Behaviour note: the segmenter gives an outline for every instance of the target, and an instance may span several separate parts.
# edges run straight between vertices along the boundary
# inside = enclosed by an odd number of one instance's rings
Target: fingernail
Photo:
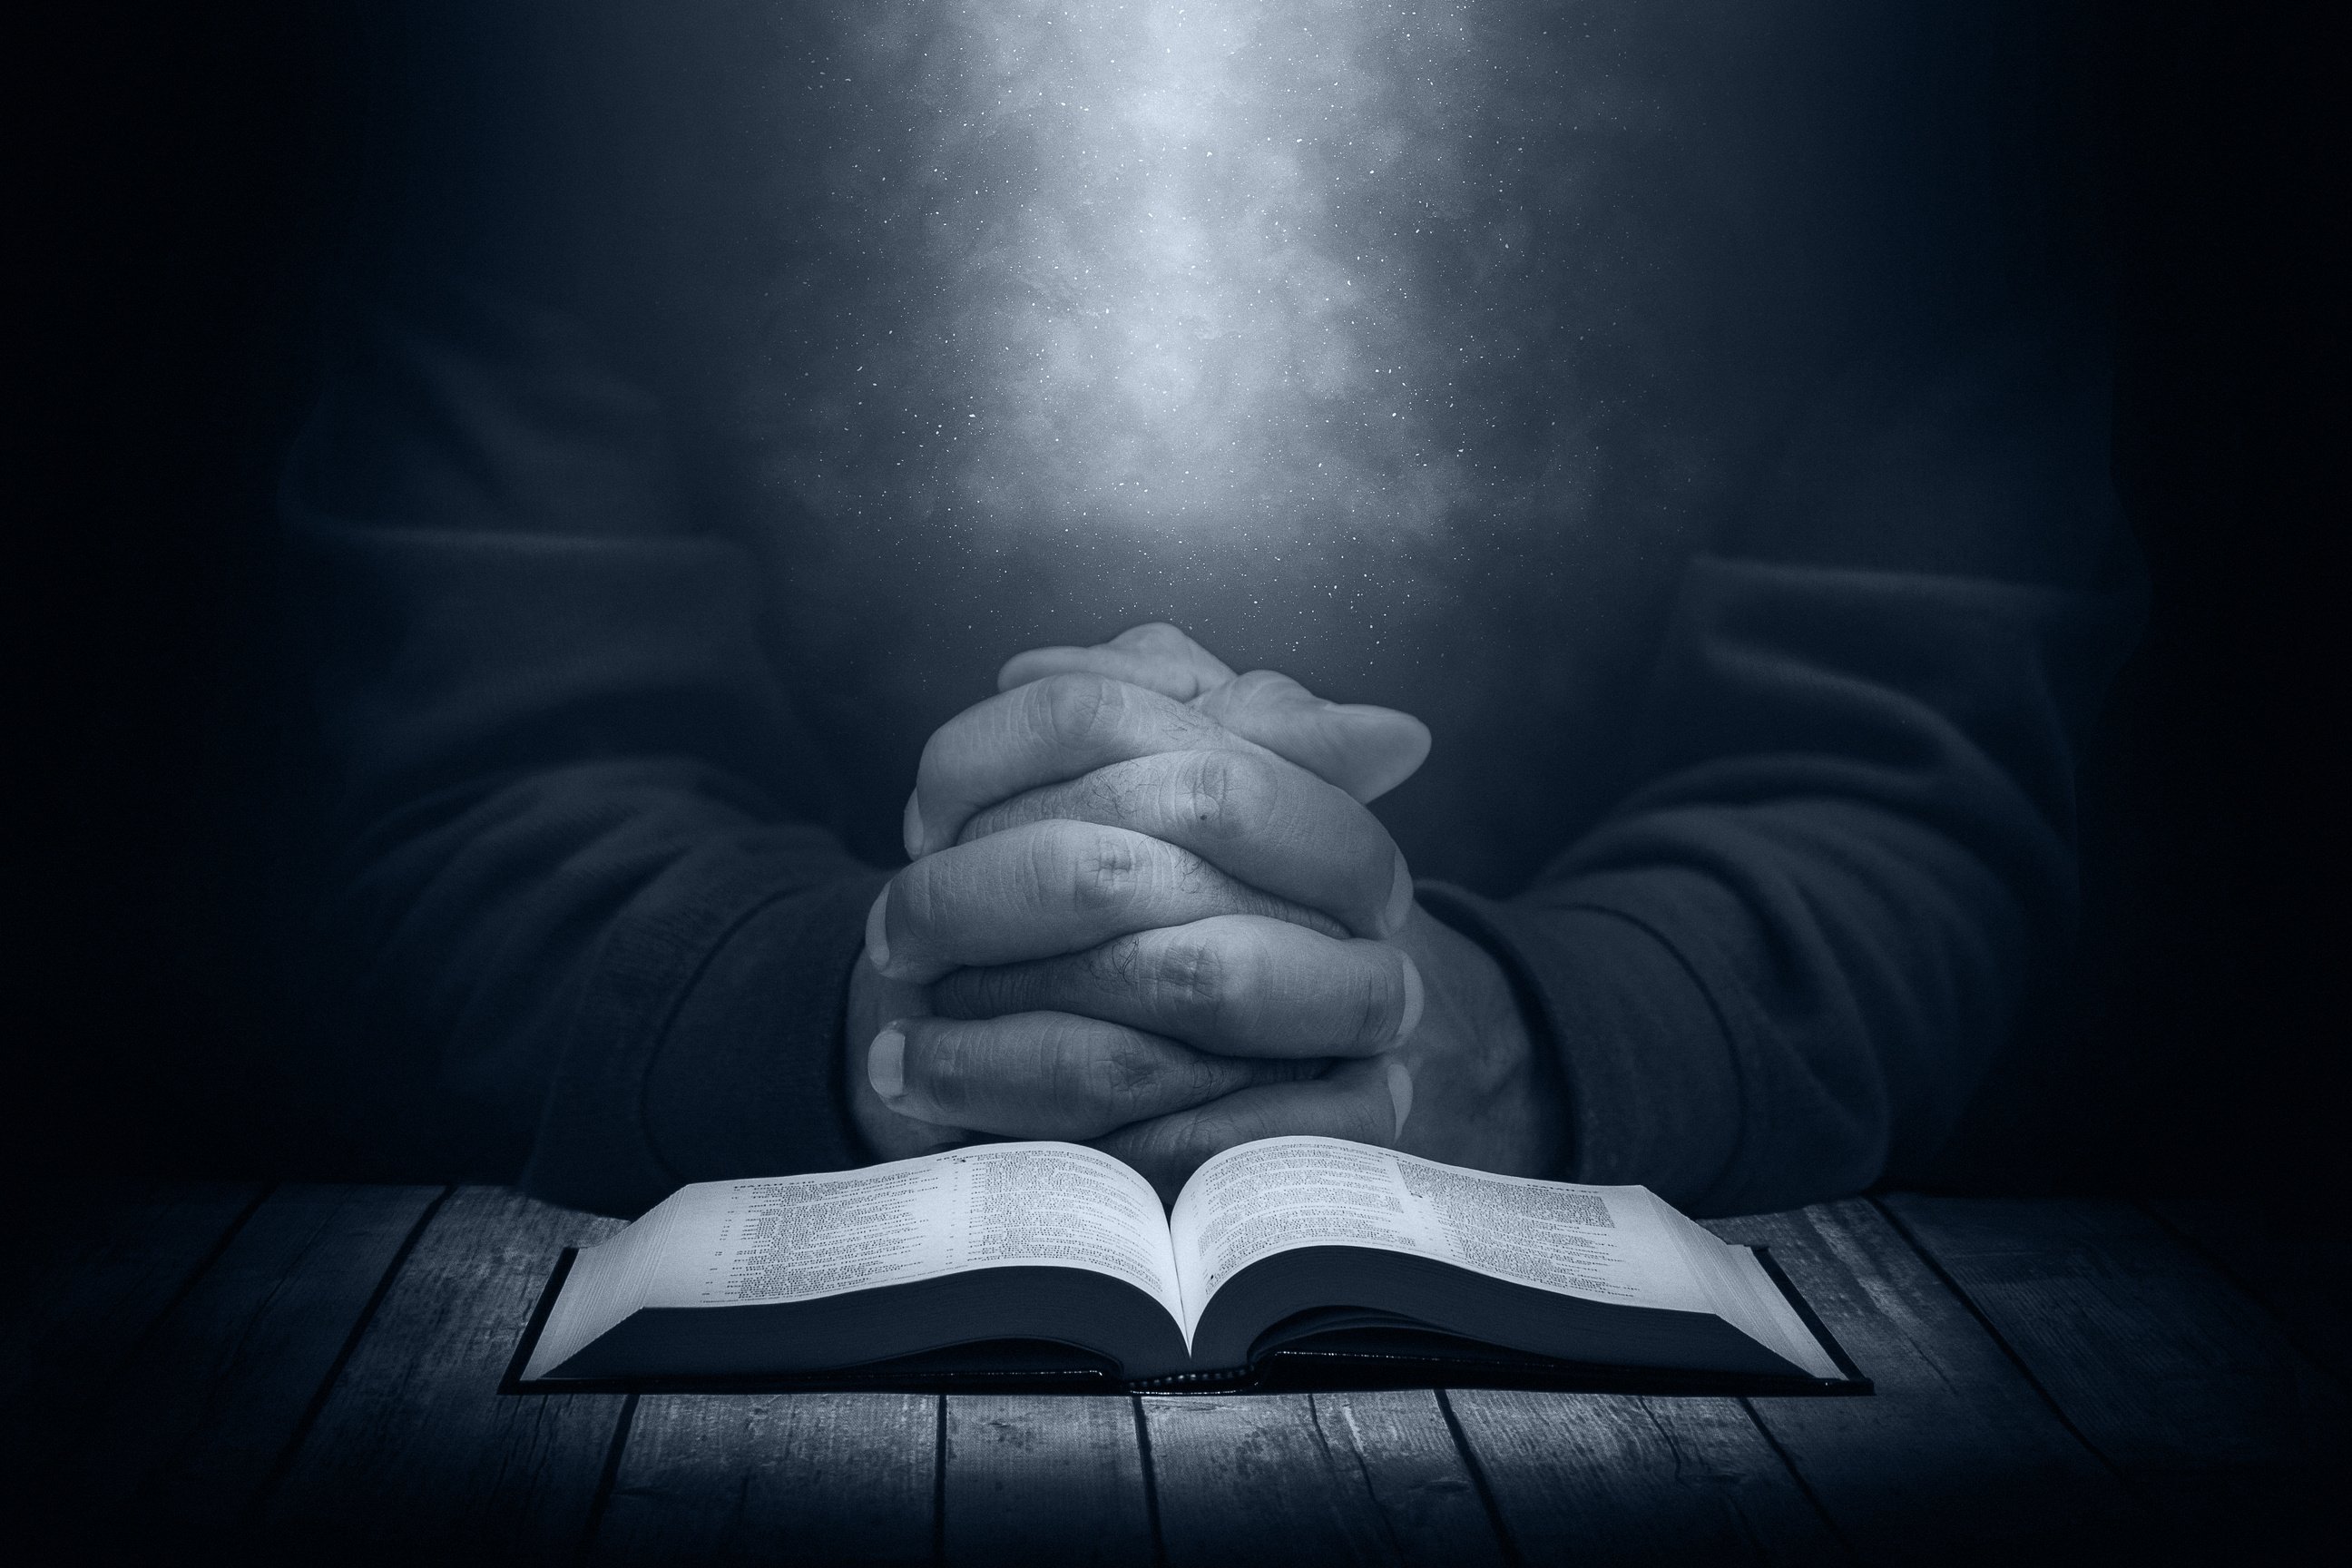
[[[906,1048],[906,1037],[899,1023],[892,1023],[878,1033],[870,1045],[867,1066],[869,1083],[878,1096],[887,1102],[903,1097],[906,1089],[904,1066]]]
[[[1413,1094],[1411,1072],[1402,1064],[1391,1062],[1387,1068],[1387,1082],[1394,1110],[1394,1128],[1392,1136],[1400,1137],[1412,1108]],[[877,1039],[877,1051],[881,1042]]]
[[[887,973],[890,953],[887,932],[887,906],[890,889],[887,884],[870,908],[866,927],[866,952],[868,961],[877,972]]]
[[[1413,882],[1405,858],[1400,849],[1396,855],[1392,889],[1383,913],[1383,935],[1393,935],[1404,927],[1415,897]]]
[[[1425,1000],[1424,985],[1416,964],[1409,954],[1399,952],[1398,955],[1402,965],[1405,999],[1402,1015],[1392,1043],[1399,1046],[1411,1037],[1423,1016]]]
[[[906,853],[910,861],[922,858],[926,845],[926,830],[918,793],[910,793],[902,817],[902,839]]]

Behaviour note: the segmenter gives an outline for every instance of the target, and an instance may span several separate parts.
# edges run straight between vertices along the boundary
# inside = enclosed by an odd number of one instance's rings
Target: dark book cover
[[[1202,1394],[1354,1392],[1440,1387],[1727,1396],[1866,1395],[1874,1388],[1763,1247],[1753,1249],[1769,1277],[1844,1375],[1827,1379],[1564,1362],[1432,1333],[1349,1331],[1330,1334],[1323,1345],[1276,1349],[1249,1366],[1126,1381],[1111,1360],[1058,1342],[1001,1342],[952,1347],[884,1362],[801,1373],[601,1379],[521,1378],[578,1252],[564,1249],[532,1313],[499,1388],[504,1394],[905,1392],[930,1394]]]

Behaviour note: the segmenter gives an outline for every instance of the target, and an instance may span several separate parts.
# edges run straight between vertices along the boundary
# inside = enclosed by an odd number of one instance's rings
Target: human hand
[[[1368,804],[1411,777],[1428,755],[1432,737],[1421,721],[1391,709],[1324,701],[1289,678],[1266,669],[1237,674],[1178,628],[1158,622],[1131,628],[1108,643],[1087,647],[1057,647],[1030,650],[1009,660],[997,678],[1000,691],[1060,673],[1108,676],[1189,704],[1234,735],[1265,747]]]
[[[1242,980],[1210,976],[1199,994],[1171,999],[1151,990],[1150,944],[1191,941],[1190,932],[1145,932],[1132,959],[1118,945],[1075,960],[955,972],[930,988],[937,1018],[900,1020],[905,1113],[949,1123],[969,1119],[964,1108],[985,1101],[1008,1119],[990,1129],[1022,1137],[1079,1136],[1142,1172],[1169,1201],[1199,1164],[1223,1150],[1263,1138],[1311,1133],[1392,1147],[1453,1164],[1533,1176],[1556,1173],[1565,1152],[1565,1119],[1557,1087],[1499,963],[1482,947],[1415,906],[1388,945],[1408,963],[1413,992],[1393,1046],[1364,1055],[1372,1028],[1349,1037],[1310,999],[1286,994],[1275,963]],[[1038,1109],[1058,1092],[1072,1094],[1094,1123],[1121,1123],[1097,1137],[1055,1131]],[[1144,1020],[1137,1047],[1087,1029],[1053,1034],[1069,1016]],[[1294,955],[1289,973],[1311,975],[1318,953]],[[1056,1080],[1071,1072],[1100,1075],[1071,1090]],[[1152,1113],[1158,1093],[1181,1109]],[[959,1037],[950,1019],[982,1020]],[[1265,1053],[1255,1063],[1227,1054],[1243,1049]],[[1221,1040],[1216,1025],[1228,1018],[1234,1028]],[[1251,1021],[1263,1020],[1264,1034],[1246,1035]]]
[[[847,1032],[853,1105],[867,1138],[892,1158],[961,1141],[971,1130],[1012,1136],[1092,1138],[1171,1190],[1209,1153],[1255,1138],[1303,1131],[1394,1142],[1423,1082],[1410,1142],[1437,1157],[1501,1168],[1538,1168],[1548,1161],[1524,1022],[1493,959],[1414,907],[1401,858],[1370,816],[1351,807],[1408,776],[1427,751],[1427,731],[1402,713],[1328,704],[1270,671],[1238,677],[1173,628],[1154,626],[1094,649],[1042,649],[1009,662],[999,683],[1028,698],[981,704],[934,736],[908,817],[909,851],[947,861],[996,836],[1046,830],[923,873],[921,859],[877,902],[870,948],[889,969],[859,968]],[[1119,896],[1071,898],[1068,868],[1110,849]],[[1072,837],[1088,823],[1120,836]]]
[[[1528,1175],[1556,1172],[1565,1154],[1565,1117],[1552,1065],[1539,1054],[1508,977],[1490,952],[1414,905],[1390,942],[1406,955],[1421,985],[1422,1014],[1399,1045],[1370,1063],[1339,1062],[1332,1077],[1352,1081],[1379,1066],[1397,1098],[1398,1129],[1393,1137],[1335,1134],[1394,1146],[1451,1163]],[[1368,803],[1410,776],[1428,753],[1429,734],[1419,721],[1390,710],[1324,703],[1290,679],[1265,670],[1239,675],[1172,626],[1147,625],[1097,647],[1034,649],[1007,663],[999,685],[1068,672],[1108,674],[1181,700]],[[1295,1120],[1302,1094],[1272,1095],[1247,1089],[1121,1129],[1097,1142],[1153,1176],[1169,1196],[1196,1165],[1222,1149],[1258,1138],[1321,1130]],[[941,1011],[964,1016],[1037,995],[1004,995],[991,971],[964,971],[933,988]],[[1078,1007],[1121,1005],[1074,988],[1051,1000]],[[1233,1042],[1211,1049],[1246,1049]]]
[[[1098,650],[1054,650],[1013,659],[1000,679],[1006,691],[944,725],[928,746],[907,817],[910,865],[877,902],[869,924],[869,959],[854,976],[846,1029],[853,1114],[877,1151],[896,1158],[982,1133],[1082,1139],[1256,1086],[1287,1088],[1327,1068],[1328,1057],[1370,1055],[1408,1034],[1420,1009],[1418,975],[1402,955],[1375,940],[1400,926],[1411,900],[1410,876],[1386,831],[1349,796],[1238,731],[1330,751],[1334,723],[1367,737],[1346,776],[1368,795],[1409,773],[1427,749],[1426,731],[1403,714],[1324,705],[1279,676],[1237,679],[1172,628],[1148,626]],[[1333,1074],[1311,1093],[1314,1124],[1339,1136],[1392,1136],[1399,1102],[1383,1072]],[[1146,687],[1082,666],[1090,652]],[[889,1106],[873,1090],[876,1077],[905,1086]],[[1210,668],[1198,679],[1178,665],[1187,652]],[[1139,670],[1131,655],[1148,638],[1157,658]],[[962,1017],[931,1022],[932,1002]]]

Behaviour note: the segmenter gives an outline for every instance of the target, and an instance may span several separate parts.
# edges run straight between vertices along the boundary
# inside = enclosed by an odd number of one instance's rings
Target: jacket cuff
[[[1444,883],[1422,882],[1418,895],[1428,912],[1487,948],[1510,975],[1540,1049],[1549,1049],[1559,1066],[1570,1138],[1566,1179],[1591,1184],[1641,1184],[1681,1207],[1704,1207],[1736,1163],[1742,1121],[1738,1078],[1729,1035],[1706,989],[1684,957],[1649,923],[1614,900],[1580,900],[1575,885],[1546,889],[1542,902],[1494,900]]]
[[[847,1168],[866,1162],[847,1116],[839,1044],[851,966],[863,945],[865,915],[888,874],[858,866],[818,886],[738,851],[675,866],[612,933],[582,1000],[565,1059],[550,1094],[522,1184],[537,1196],[600,1212],[635,1215],[688,1182]]]

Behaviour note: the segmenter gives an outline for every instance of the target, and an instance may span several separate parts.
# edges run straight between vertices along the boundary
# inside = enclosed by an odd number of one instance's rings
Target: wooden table
[[[2258,1562],[2345,1497],[2347,1321],[2339,1287],[2352,1246],[2280,1232],[2221,1202],[1985,1201],[1899,1195],[1717,1223],[1727,1238],[1767,1244],[1878,1387],[1874,1398],[1747,1399],[1448,1392],[1202,1398],[937,1397],[910,1394],[505,1396],[494,1392],[559,1248],[607,1236],[617,1225],[490,1188],[190,1184],[20,1205],[0,1308],[8,1540],[51,1531],[42,1561],[202,1559],[580,1561],[1249,1563],[2098,1562],[2159,1554]]]

